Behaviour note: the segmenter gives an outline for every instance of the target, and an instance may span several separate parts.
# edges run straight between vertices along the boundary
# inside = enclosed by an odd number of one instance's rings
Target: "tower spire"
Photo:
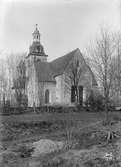
[[[35,29],[32,35],[33,35],[33,41],[38,42],[40,42],[40,33],[38,29],[38,24],[35,24]]]
[[[40,33],[37,26],[39,25],[37,24],[35,24],[35,29],[33,33],[32,32],[33,40],[31,47],[30,45],[29,51],[29,55],[34,55],[35,58],[35,55],[37,59],[41,59],[41,61],[47,61],[47,56],[44,51],[44,49],[40,41]]]

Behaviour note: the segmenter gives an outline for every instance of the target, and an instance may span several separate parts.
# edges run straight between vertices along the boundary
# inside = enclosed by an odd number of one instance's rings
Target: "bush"
[[[108,110],[111,111],[116,111],[114,101],[113,100],[109,100],[108,103]]]
[[[34,150],[34,148],[30,148],[25,145],[20,146],[17,150],[13,150],[19,153],[20,157],[24,158],[31,157],[32,153]]]
[[[75,106],[61,105],[42,105],[44,106],[36,107],[35,111],[36,109],[36,113],[48,112],[51,113],[55,112],[56,113],[62,113],[77,112],[79,111],[83,108],[79,106]]]
[[[121,121],[121,117],[118,115],[113,115],[112,118],[113,121],[117,121],[115,122]]]
[[[23,95],[22,98],[21,102],[21,106],[25,108],[28,106],[28,100],[27,95]]]
[[[2,109],[2,113],[9,114],[10,112],[10,101],[8,100],[3,104]]]
[[[66,161],[67,160],[62,159],[64,158],[59,157],[51,160],[43,160],[42,163],[42,167],[65,167]]]
[[[98,158],[91,160],[87,161],[84,165],[86,166],[84,167],[95,167],[93,166],[97,167],[95,166],[100,167],[109,167],[107,166],[114,167],[120,167],[119,162],[117,161],[112,160],[106,161],[105,159],[99,158]]]
[[[103,96],[98,94],[99,95],[95,95],[93,91],[91,91],[91,92],[85,103],[85,104],[87,111],[100,111],[104,109],[104,101],[103,103],[104,99],[103,101]]]

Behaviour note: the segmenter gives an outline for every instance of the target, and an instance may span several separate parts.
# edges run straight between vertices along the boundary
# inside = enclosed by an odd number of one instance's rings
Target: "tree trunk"
[[[106,117],[105,116],[106,119],[107,124],[109,120],[108,105],[108,99],[106,95],[105,100],[105,111]]]
[[[76,97],[77,97],[76,102],[78,105],[79,101],[79,95],[78,86],[76,86]]]
[[[5,112],[5,94],[3,94],[3,112]]]

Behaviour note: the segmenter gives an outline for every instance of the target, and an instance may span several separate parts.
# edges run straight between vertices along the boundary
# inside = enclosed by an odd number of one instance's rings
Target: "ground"
[[[1,136],[0,134],[1,144],[0,148],[1,152],[1,162],[0,167],[15,167],[15,166],[19,167],[19,165],[22,167],[37,167],[41,164],[45,167],[50,166],[46,163],[51,163],[51,166],[51,167],[55,167],[52,164],[52,160],[57,163],[60,163],[60,165],[55,165],[59,167],[64,166],[63,163],[70,159],[70,158],[75,160],[73,157],[77,157],[77,154],[81,159],[82,164],[82,158],[85,163],[85,167],[92,167],[87,165],[85,161],[90,160],[91,159],[86,157],[91,157],[95,155],[96,161],[100,161],[99,157],[104,156],[104,152],[105,153],[111,148],[110,144],[107,144],[106,135],[109,129],[104,123],[105,114],[103,112],[97,113],[81,112],[79,113],[41,113],[43,114],[32,113],[17,115],[5,116],[1,116],[1,123],[0,128]],[[47,151],[51,146],[54,142],[53,148],[54,150],[55,144],[58,142],[64,143],[62,144],[65,146],[57,150],[57,148],[50,153],[42,154],[40,155],[38,152],[38,156],[34,157],[32,156],[36,149],[32,147],[37,144],[37,147],[41,147]],[[121,115],[120,113],[111,113],[110,115],[113,119],[112,125],[111,129],[116,129],[116,133],[118,131],[120,136],[120,121]],[[120,143],[120,138],[119,136],[118,142]],[[43,146],[41,145],[43,141]]]

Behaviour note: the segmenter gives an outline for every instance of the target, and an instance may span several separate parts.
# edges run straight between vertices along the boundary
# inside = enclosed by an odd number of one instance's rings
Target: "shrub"
[[[21,102],[21,106],[25,108],[28,106],[28,100],[27,95],[23,95],[22,98]]]
[[[87,111],[100,111],[104,109],[104,105],[103,100],[104,102],[103,96],[99,94],[98,95],[94,94],[94,93],[92,90],[91,92],[85,103]]]
[[[77,112],[83,111],[84,109],[82,105],[77,104],[74,111]]]
[[[20,157],[24,158],[31,157],[31,155],[34,150],[34,148],[30,148],[25,145],[23,145],[19,147],[18,150],[15,151],[18,152],[20,156]]]
[[[43,160],[42,163],[42,167],[65,167],[66,161],[67,160],[62,159],[64,158],[58,157],[57,158],[50,160]]]
[[[38,107],[36,107],[36,113],[48,112],[51,113],[49,112],[62,113],[77,112],[83,109],[82,108],[82,107],[78,105],[79,106],[74,106],[62,105],[59,104],[55,105],[45,105]]]
[[[112,118],[113,121],[117,121],[115,122],[121,121],[121,117],[118,115],[113,115]]]
[[[2,109],[2,113],[7,114],[11,113],[10,112],[10,101],[8,100],[3,104]]]
[[[107,166],[114,167],[120,167],[119,162],[117,161],[112,160],[106,161],[105,159],[99,158],[95,158],[97,159],[93,159],[88,161],[83,165],[86,167],[95,167],[93,166],[97,167],[95,166],[100,167],[109,167]]]

